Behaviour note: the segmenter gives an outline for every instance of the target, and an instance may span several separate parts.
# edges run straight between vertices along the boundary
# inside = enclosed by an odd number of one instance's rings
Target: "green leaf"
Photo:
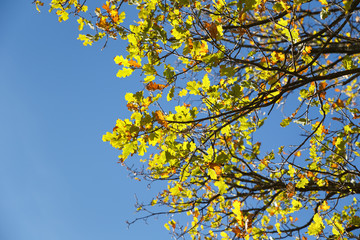
[[[200,94],[199,89],[201,87],[201,83],[200,85],[197,81],[191,81],[187,83],[187,87],[186,89],[190,91],[189,93],[194,95],[198,95]]]
[[[220,68],[220,75],[222,76],[233,77],[237,70],[237,68],[235,67],[229,66],[231,67],[226,67],[226,65],[221,65]]]
[[[320,18],[323,20],[327,18],[330,14],[329,10],[328,12],[328,7],[324,7],[324,9],[323,7],[320,13]]]
[[[345,56],[342,61],[342,63],[345,69],[349,70],[353,69],[357,68],[356,67],[353,62],[353,59],[349,56]]]
[[[307,123],[308,125],[308,120],[305,118],[301,118],[297,120],[292,121],[295,123],[305,126]]]
[[[285,127],[289,125],[292,120],[292,119],[288,117],[288,118],[283,119],[281,123],[280,124],[281,127]]]
[[[167,101],[171,101],[174,96],[175,86],[173,86],[170,90],[167,96]]]

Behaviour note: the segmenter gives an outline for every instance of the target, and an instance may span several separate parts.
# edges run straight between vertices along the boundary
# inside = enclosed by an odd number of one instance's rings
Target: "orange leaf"
[[[158,109],[155,113],[155,118],[158,123],[165,127],[169,126],[168,125],[167,121],[165,119],[163,112],[159,110]]]
[[[339,98],[336,102],[336,105],[339,107],[343,108],[345,106],[343,101]]]
[[[154,82],[151,82],[147,84],[145,88],[149,91],[161,90],[165,88],[165,85],[161,84],[158,84]]]
[[[319,89],[320,91],[324,89],[325,89],[328,84],[324,81],[324,82],[319,83]]]
[[[131,66],[136,68],[140,68],[141,66],[138,62],[133,60],[130,60],[128,61]]]
[[[295,187],[293,183],[289,182],[286,186],[287,193],[287,197],[290,198],[292,198],[295,194]]]
[[[222,172],[221,166],[219,164],[215,163],[211,163],[209,164],[210,168],[211,168],[215,171],[217,175],[220,175]]]
[[[360,118],[360,114],[355,114],[353,118],[353,119],[357,119]]]
[[[238,228],[240,227],[234,227],[236,228],[232,228],[232,232],[235,233],[236,236],[239,237],[244,237],[244,232],[243,231]]]
[[[188,38],[187,41],[190,49],[193,49],[193,42],[191,38]]]
[[[117,23],[119,20],[119,16],[116,14],[111,14],[111,18],[113,21],[113,22]]]
[[[108,13],[110,10],[110,9],[108,5],[107,4],[103,4],[102,8],[106,10]]]
[[[128,103],[127,106],[128,110],[133,111],[134,111],[138,110],[138,106],[132,103]]]
[[[208,31],[211,37],[215,39],[216,39],[218,34],[217,27],[215,23],[211,23],[211,24],[207,22],[205,22],[205,27]]]
[[[206,43],[205,42],[201,44],[200,48],[200,50],[201,48],[200,53],[206,53],[204,54],[208,53],[208,48]]]
[[[338,168],[338,164],[335,163],[331,163],[331,167],[334,168]]]
[[[294,155],[298,157],[302,156],[301,155],[301,152],[299,151],[297,151]]]

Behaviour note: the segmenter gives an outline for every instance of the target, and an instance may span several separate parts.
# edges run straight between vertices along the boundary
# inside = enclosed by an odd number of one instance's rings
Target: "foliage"
[[[50,11],[56,11],[60,21],[66,21],[71,14],[78,20],[80,32],[87,25],[91,34],[80,34],[79,38],[86,46],[105,38],[105,45],[109,38],[127,41],[127,56],[116,56],[114,60],[120,67],[117,77],[127,77],[138,72],[143,76],[144,90],[126,94],[127,108],[132,112],[130,119],[118,119],[113,130],[103,135],[103,140],[120,150],[120,162],[126,166],[132,156],[142,156],[145,168],[127,168],[140,178],[149,181],[165,181],[166,187],[148,204],[140,204],[139,210],[151,213],[138,219],[169,213],[170,221],[164,225],[177,238],[206,239],[261,239],[295,237],[299,239],[315,236],[331,239],[356,238],[354,231],[360,227],[359,205],[355,198],[360,192],[359,149],[359,85],[360,67],[359,0],[281,0],[277,1],[263,0],[200,0],[109,0],[89,14],[86,4],[77,0],[51,0]],[[273,121],[293,135],[291,142],[282,142],[274,131],[271,136],[260,136],[264,128],[272,128]],[[125,16],[133,7],[138,13],[136,21],[132,24],[125,23]],[[267,138],[279,145],[272,149]],[[179,214],[187,214],[188,218],[176,219]],[[161,212],[151,212],[157,206],[161,207]],[[39,1],[35,1],[37,7],[43,4]]]

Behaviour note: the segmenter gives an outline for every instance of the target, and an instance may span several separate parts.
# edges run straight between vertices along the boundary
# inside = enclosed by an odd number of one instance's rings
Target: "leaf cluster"
[[[280,239],[289,237],[301,239],[316,236],[326,239],[355,239],[354,231],[360,227],[359,207],[356,197],[360,192],[360,174],[358,161],[360,154],[359,95],[360,57],[359,0],[298,0],[290,1],[250,0],[243,1],[207,0],[110,0],[88,15],[85,3],[77,0],[51,0],[50,10],[56,9],[60,21],[65,21],[71,12],[77,17],[80,31],[86,25],[93,29],[91,34],[79,35],[85,46],[104,39],[118,39],[126,42],[127,55],[113,58],[120,67],[117,77],[128,77],[138,71],[143,78],[144,90],[126,94],[127,107],[132,113],[130,119],[118,119],[114,128],[103,136],[103,140],[120,150],[119,160],[125,167],[134,155],[142,156],[145,168],[127,168],[146,181],[164,181],[166,187],[148,204],[142,204],[140,209],[151,213],[138,219],[144,219],[160,214],[170,214],[170,221],[164,225],[177,238],[208,239]],[[294,136],[292,141],[281,144],[274,148],[267,146],[265,137],[258,134],[270,125],[269,121],[276,121],[279,128],[284,128]],[[128,8],[135,8],[138,14],[134,24],[125,24],[125,13]],[[189,222],[176,221],[177,214],[188,214]],[[150,209],[155,205],[163,207],[165,211],[152,213]],[[278,143],[276,134],[268,137]],[[301,135],[294,135],[299,130]]]

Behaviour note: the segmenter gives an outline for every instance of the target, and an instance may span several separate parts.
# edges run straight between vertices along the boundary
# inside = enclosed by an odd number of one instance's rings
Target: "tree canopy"
[[[81,32],[87,27],[87,34],[78,34],[85,47],[99,41],[105,46],[110,39],[121,41],[128,54],[114,57],[115,63],[119,65],[118,78],[125,78],[137,73],[145,87],[125,96],[131,118],[117,120],[114,128],[103,136],[103,140],[120,150],[119,160],[137,179],[153,182],[163,181],[165,187],[147,204],[138,204],[138,210],[147,213],[138,219],[145,219],[161,214],[168,214],[170,219],[164,226],[178,239],[304,239],[318,237],[326,239],[349,239],[358,237],[360,226],[359,205],[356,198],[360,192],[359,150],[360,118],[359,102],[360,50],[360,0],[109,0],[90,10],[87,0],[51,0],[49,10],[56,13],[60,22],[72,17],[76,18]],[[263,128],[276,129],[275,125],[286,129],[291,138],[283,143],[275,131],[265,137]],[[129,9],[136,10],[138,16],[130,16],[130,21],[125,20]],[[34,1],[37,8],[45,4],[40,1]],[[140,163],[133,163],[141,157]]]

